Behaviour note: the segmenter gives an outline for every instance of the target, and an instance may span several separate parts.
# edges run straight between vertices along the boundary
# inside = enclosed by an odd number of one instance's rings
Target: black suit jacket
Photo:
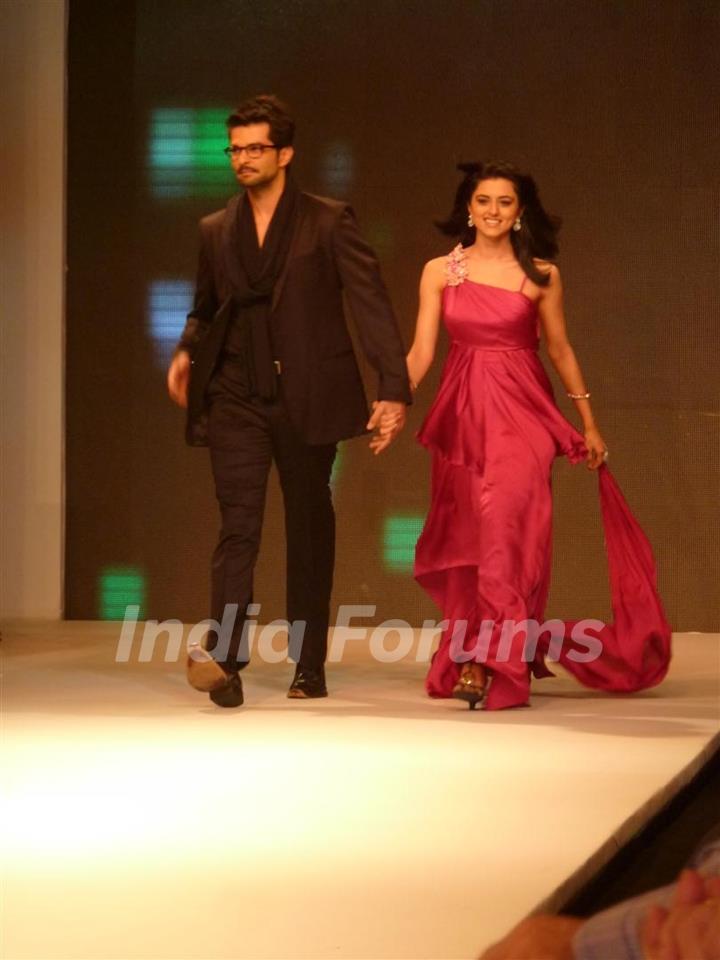
[[[273,292],[270,323],[275,358],[281,362],[281,388],[288,414],[303,440],[310,444],[331,443],[367,432],[368,407],[345,316],[344,301],[350,308],[363,350],[379,377],[377,399],[411,403],[403,344],[375,255],[359,234],[353,211],[347,204],[301,192],[287,260]],[[224,209],[201,219],[199,264],[194,305],[177,347],[190,351],[192,359],[186,438],[191,445],[206,445],[205,391],[217,363],[234,307],[228,278],[236,267],[237,252],[229,242],[228,233],[242,195],[235,195]]]

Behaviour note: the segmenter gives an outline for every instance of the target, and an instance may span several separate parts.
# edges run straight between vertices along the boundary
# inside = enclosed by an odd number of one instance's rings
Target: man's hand
[[[679,877],[672,901],[667,909],[657,906],[650,908],[640,926],[640,935],[644,960],[720,960],[720,879],[717,875],[705,877],[693,870],[684,870]]]
[[[167,378],[168,391],[170,396],[173,401],[183,408],[187,408],[187,396],[191,364],[190,354],[186,351],[181,349],[173,359],[169,368]]]
[[[367,424],[367,430],[377,430],[371,440],[369,445],[375,455],[380,453],[389,446],[402,429],[405,423],[406,415],[406,406],[403,402],[385,401],[373,401],[373,412]]]
[[[525,919],[520,923],[505,937],[490,947],[481,955],[480,960],[573,960],[572,940],[577,930],[584,921],[574,917],[558,915],[537,915]]]

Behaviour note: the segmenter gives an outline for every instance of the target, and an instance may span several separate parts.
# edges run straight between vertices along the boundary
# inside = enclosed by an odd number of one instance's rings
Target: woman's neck
[[[517,260],[515,253],[508,235],[498,238],[489,238],[479,235],[476,238],[474,243],[466,249],[466,254],[474,259],[502,261],[507,260]]]

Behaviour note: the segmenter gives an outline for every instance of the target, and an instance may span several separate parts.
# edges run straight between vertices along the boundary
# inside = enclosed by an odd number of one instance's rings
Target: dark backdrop
[[[304,190],[348,198],[378,252],[408,346],[412,338],[418,277],[424,261],[449,249],[431,221],[447,212],[456,185],[455,162],[489,156],[514,160],[534,173],[546,207],[562,216],[561,257],[569,331],[593,395],[594,410],[612,454],[611,467],[654,546],[662,591],[674,629],[718,630],[717,182],[716,15],[714,3],[534,0],[213,0],[139,0],[120,3],[70,0],[69,48],[66,615],[71,618],[117,617],[127,602],[139,601],[144,617],[198,619],[207,615],[207,569],[218,526],[206,451],[183,446],[183,415],[166,396],[165,368],[194,276],[198,217],[222,206],[235,188],[222,158],[222,118],[238,100],[258,92],[274,92],[290,101],[298,122],[296,174]],[[378,603],[378,618],[401,617],[417,623],[437,613],[410,577],[412,547],[427,506],[429,461],[413,437],[437,387],[442,354],[417,396],[406,432],[388,453],[375,460],[363,439],[344,444],[334,482],[339,543],[334,597],[338,603]],[[549,616],[609,616],[596,477],[562,462],[555,471],[555,559]],[[284,532],[276,479],[272,481],[256,589],[264,620],[283,615]],[[563,410],[576,416],[554,377]]]

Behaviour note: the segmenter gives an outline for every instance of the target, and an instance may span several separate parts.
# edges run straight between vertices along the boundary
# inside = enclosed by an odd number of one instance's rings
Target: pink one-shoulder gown
[[[490,710],[527,704],[531,672],[538,677],[552,675],[545,665],[545,656],[558,661],[587,687],[628,693],[654,685],[664,678],[669,664],[671,631],[658,596],[652,549],[605,464],[598,471],[601,512],[609,567],[613,623],[577,634],[581,621],[565,622],[531,639],[523,622],[543,623],[551,571],[551,469],[554,458],[564,454],[574,464],[586,459],[584,438],[557,409],[549,379],[538,357],[539,333],[536,304],[523,293],[467,280],[462,248],[458,247],[447,259],[448,283],[443,292],[443,317],[451,342],[438,393],[417,437],[433,453],[431,507],[416,549],[414,575],[448,620],[425,682],[430,697],[450,697],[464,660],[475,658],[488,668],[491,679],[485,705]],[[508,634],[507,621],[520,627]]]

